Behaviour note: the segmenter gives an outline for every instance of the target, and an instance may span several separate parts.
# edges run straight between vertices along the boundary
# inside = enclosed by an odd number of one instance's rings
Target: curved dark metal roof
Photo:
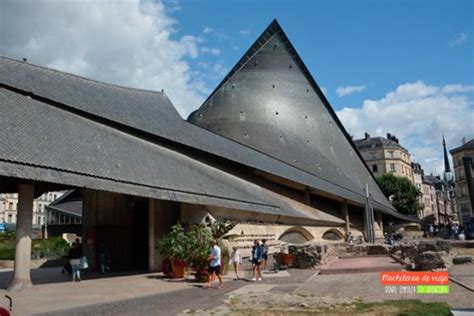
[[[373,199],[384,205],[390,205],[387,201],[335,113],[279,25],[275,20],[260,37],[200,108],[191,114],[188,121],[262,152],[303,170],[329,182],[353,192],[364,195],[366,182]]]

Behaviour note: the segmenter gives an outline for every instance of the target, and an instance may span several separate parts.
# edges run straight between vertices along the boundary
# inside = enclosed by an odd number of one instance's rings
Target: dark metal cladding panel
[[[365,184],[368,183],[371,197],[383,205],[391,206],[342,130],[340,124],[322,100],[317,87],[309,80],[301,61],[292,54],[292,50],[282,32],[273,30],[265,36],[266,41],[260,41],[254,54],[244,58],[202,106],[188,120],[198,125],[306,171],[336,186],[344,188],[361,196],[365,196]]]

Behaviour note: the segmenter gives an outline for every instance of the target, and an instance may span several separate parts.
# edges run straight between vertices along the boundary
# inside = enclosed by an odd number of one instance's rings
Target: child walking
[[[240,266],[242,263],[242,257],[238,248],[234,246],[230,257],[229,264],[233,265],[236,278],[235,279],[235,280],[239,280],[239,276],[238,274]]]

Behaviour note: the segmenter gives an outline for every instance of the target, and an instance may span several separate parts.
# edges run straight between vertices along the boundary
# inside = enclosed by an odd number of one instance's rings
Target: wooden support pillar
[[[346,200],[345,200],[341,202],[341,209],[342,213],[345,223],[344,228],[346,235],[349,233],[350,229],[350,221],[348,209],[348,205]]]
[[[148,268],[149,272],[153,272],[156,270],[155,259],[155,215],[156,201],[157,200],[149,198],[148,217],[148,245],[149,249],[148,254]]]
[[[16,242],[14,266],[14,276],[8,288],[8,291],[17,291],[29,288],[33,285],[31,281],[30,272],[31,250],[32,221],[34,192],[34,184],[20,184],[19,187],[17,223],[16,228]]]

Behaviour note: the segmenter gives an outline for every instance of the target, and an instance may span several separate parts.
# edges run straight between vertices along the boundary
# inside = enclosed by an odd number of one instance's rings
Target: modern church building
[[[250,246],[253,239],[267,238],[272,246],[282,241],[298,242],[342,239],[348,231],[371,240],[382,236],[384,223],[412,220],[397,212],[383,194],[334,111],[278,23],[274,20],[199,109],[183,120],[164,93],[127,88],[95,81],[4,57],[0,58],[0,149],[0,193],[19,193],[15,274],[11,289],[19,289],[31,286],[29,271],[32,200],[45,192],[69,189],[75,189],[82,196],[82,234],[84,251],[93,267],[99,245],[104,244],[109,248],[115,267],[124,270],[158,270],[161,266],[158,242],[174,223],[197,223],[208,217],[231,220],[237,223],[231,233],[239,236],[234,241],[244,248]]]

